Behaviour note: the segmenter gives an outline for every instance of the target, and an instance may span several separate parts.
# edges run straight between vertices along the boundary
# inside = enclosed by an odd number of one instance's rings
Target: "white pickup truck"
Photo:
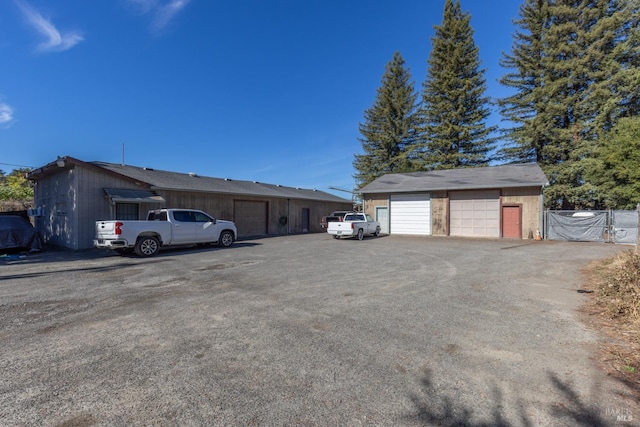
[[[160,209],[148,211],[147,220],[118,220],[96,221],[94,247],[112,249],[120,253],[127,253],[134,252],[138,255],[146,257],[156,255],[162,246],[185,245],[207,243],[216,243],[221,246],[226,247],[230,246],[237,238],[237,230],[234,222],[216,219],[201,211],[189,209]]]
[[[328,222],[327,232],[336,239],[343,237],[356,237],[361,240],[367,235],[379,236],[381,228],[379,222],[373,220],[368,214],[354,212],[352,213],[347,213],[341,222]]]

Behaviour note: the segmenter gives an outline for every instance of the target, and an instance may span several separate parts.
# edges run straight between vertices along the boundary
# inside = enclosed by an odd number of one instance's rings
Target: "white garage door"
[[[390,234],[396,234],[421,235],[431,235],[431,205],[429,193],[421,193],[419,194],[411,194],[391,195],[390,204]]]
[[[456,236],[481,237],[499,237],[499,221],[500,217],[499,210],[500,204],[498,190],[488,190],[484,191],[467,191],[451,192],[449,196],[450,200],[450,236]]]

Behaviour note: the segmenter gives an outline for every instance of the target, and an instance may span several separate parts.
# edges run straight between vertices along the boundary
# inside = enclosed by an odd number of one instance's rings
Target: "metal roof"
[[[192,173],[182,173],[159,170],[149,168],[101,162],[88,162],[89,164],[150,185],[150,189],[159,190],[188,191],[214,193],[295,199],[305,199],[319,201],[347,203],[352,202],[332,194],[314,189],[307,189],[270,184],[253,181],[246,181],[202,176]]]
[[[537,163],[528,164],[515,164],[476,168],[466,168],[407,173],[387,174],[373,181],[359,190],[360,194],[373,193],[393,193],[452,190],[463,190],[518,187],[540,187],[548,184],[548,179]]]
[[[104,191],[109,198],[114,202],[155,203],[160,203],[165,202],[165,199],[157,195],[152,191],[145,190],[125,189],[120,189],[104,188]]]

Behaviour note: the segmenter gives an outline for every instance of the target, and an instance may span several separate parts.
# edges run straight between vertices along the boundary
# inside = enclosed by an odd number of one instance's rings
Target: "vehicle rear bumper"
[[[347,237],[351,237],[355,234],[353,234],[353,230],[349,229],[347,230],[328,230],[328,234]]]
[[[129,247],[127,240],[118,240],[98,239],[94,239],[93,244],[95,248],[107,249],[111,249],[124,248]]]

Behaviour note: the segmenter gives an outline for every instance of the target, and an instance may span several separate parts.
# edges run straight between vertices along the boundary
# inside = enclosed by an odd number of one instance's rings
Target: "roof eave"
[[[190,189],[173,187],[150,186],[149,188],[153,190],[160,191],[190,192],[197,193],[220,194],[236,196],[265,197],[284,200],[289,199],[314,200],[329,202],[342,203],[342,200],[338,200],[326,198],[319,199],[304,195],[299,195],[298,197],[294,197],[286,195],[267,195],[258,193],[244,192],[238,192],[219,190]],[[351,203],[351,201],[344,199],[344,203]]]
[[[445,191],[481,190],[490,189],[511,188],[534,187],[543,187],[549,184],[547,182],[536,182],[534,183],[523,183],[500,185],[471,185],[467,186],[445,187],[422,188],[382,189],[362,191],[362,190],[356,192],[359,194],[388,193],[399,193],[422,192]]]

